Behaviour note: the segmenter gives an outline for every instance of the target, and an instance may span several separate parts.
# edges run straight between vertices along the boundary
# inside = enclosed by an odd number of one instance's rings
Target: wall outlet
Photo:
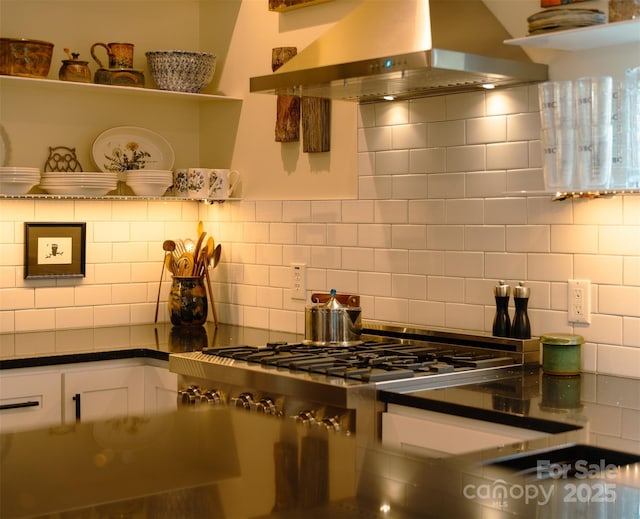
[[[574,323],[590,324],[591,319],[590,315],[591,283],[589,280],[568,280],[568,322]]]
[[[291,271],[292,279],[291,283],[292,289],[292,299],[306,300],[306,263],[291,263]]]

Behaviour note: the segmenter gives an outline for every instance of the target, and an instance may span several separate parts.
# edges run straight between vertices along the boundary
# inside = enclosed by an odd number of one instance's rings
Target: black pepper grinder
[[[494,288],[494,293],[496,304],[496,311],[493,323],[493,335],[501,337],[509,337],[511,332],[511,325],[508,310],[510,287],[501,280]]]
[[[530,322],[528,317],[527,310],[530,292],[530,288],[524,286],[524,282],[519,282],[518,286],[514,287],[514,292],[515,312],[512,329],[512,337],[522,339],[528,339],[531,337]]]

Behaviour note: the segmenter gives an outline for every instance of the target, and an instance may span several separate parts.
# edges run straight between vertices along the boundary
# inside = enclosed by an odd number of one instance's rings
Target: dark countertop
[[[37,516],[62,517],[227,517],[231,518],[290,517],[398,517],[561,517],[637,517],[640,501],[640,462],[627,465],[613,477],[528,479],[503,465],[487,464],[492,459],[517,459],[521,454],[541,452],[569,443],[640,455],[640,380],[585,373],[576,377],[549,378],[536,370],[526,370],[497,381],[405,393],[389,384],[378,392],[381,401],[524,427],[558,426],[550,437],[449,457],[431,457],[406,450],[395,450],[351,436],[313,429],[291,422],[226,408],[179,410],[174,413],[0,434],[0,516],[4,518]],[[270,340],[300,340],[291,334],[231,326],[206,327],[204,338],[201,332],[173,333],[168,324],[0,335],[0,369],[138,356],[164,360],[170,353],[215,345],[262,344]],[[580,451],[578,455],[596,461],[614,459],[609,451]],[[391,512],[379,512],[383,505],[391,506]]]

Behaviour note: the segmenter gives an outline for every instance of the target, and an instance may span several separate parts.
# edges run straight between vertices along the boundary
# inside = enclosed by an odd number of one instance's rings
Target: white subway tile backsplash
[[[475,305],[455,304],[447,303],[445,306],[445,326],[458,329],[475,330],[482,330],[484,327],[484,310],[482,307]]]
[[[445,303],[427,300],[409,300],[409,322],[422,326],[427,326],[441,327],[445,326]]]
[[[466,144],[476,144],[498,142],[502,142],[507,140],[507,121],[505,116],[494,116],[492,117],[485,117],[473,119],[469,119],[466,123]]]
[[[454,94],[445,97],[446,109],[446,117],[448,120],[469,119],[478,117],[482,117],[486,115],[486,99],[484,90],[477,92],[473,92]]]
[[[493,226],[467,225],[464,229],[464,249],[471,251],[505,251],[505,226]]]
[[[361,153],[364,152],[370,152],[388,150],[392,150],[392,131],[391,127],[375,127],[371,128],[358,129],[357,146],[357,151]]]
[[[111,285],[82,285],[74,287],[75,306],[88,306],[102,304],[108,304],[111,300]]]
[[[600,285],[598,295],[598,310],[600,313],[624,316],[640,317],[640,287],[634,287],[607,285]]]
[[[427,228],[427,248],[433,250],[464,250],[464,226],[458,225],[434,225]]]
[[[461,120],[456,120],[452,121],[447,121],[428,123],[428,146],[433,148],[440,147],[461,146],[465,144],[465,123]]]
[[[511,115],[506,118],[506,128],[507,126],[506,140],[510,142],[528,140],[540,140],[540,117],[538,112],[533,113],[522,113]]]
[[[112,262],[121,263],[127,262],[127,263],[147,261],[149,258],[147,242],[133,241],[132,242],[122,243],[118,242],[113,244]],[[156,252],[156,256],[162,257],[162,247],[159,245]]]
[[[427,296],[430,301],[455,302],[462,303],[464,300],[464,279],[452,277],[428,276],[427,281]]]
[[[391,296],[391,274],[387,273],[365,272],[358,272],[358,289],[360,293],[364,295],[381,296]]]
[[[282,265],[283,253],[282,245],[264,243],[258,245],[256,248],[256,262],[263,265]]]
[[[256,217],[256,221],[267,222],[279,222],[282,220],[283,208],[283,202],[281,201],[263,200],[265,201],[258,200],[255,207]]]
[[[621,197],[603,197],[593,200],[581,200],[579,199],[574,202],[574,224],[580,224],[609,225],[621,225],[623,222],[623,202]],[[595,202],[591,204],[587,202]]]
[[[448,224],[471,224],[481,222],[483,218],[484,203],[483,200],[477,199],[445,200],[445,222]]]
[[[69,307],[74,305],[74,291],[73,287],[43,287],[35,289],[35,308],[46,308]]]
[[[408,123],[409,119],[409,101],[395,101],[393,102],[389,102],[379,103],[374,105],[375,119],[375,124],[378,126],[400,125]]]
[[[495,143],[486,145],[486,167],[491,170],[496,169],[512,169],[525,168],[529,167],[528,146],[527,142],[507,142],[505,143]]]
[[[375,305],[374,318],[377,320],[387,321],[397,323],[406,323],[408,320],[409,311],[408,310],[409,305],[407,299],[401,299],[381,297],[375,297]]]
[[[411,200],[408,202],[409,216],[409,223],[416,224],[440,224],[444,223],[444,216],[445,200]]]
[[[268,236],[271,243],[288,244],[295,244],[297,239],[298,224],[292,223],[283,223],[273,222],[268,224],[269,226]]]
[[[511,279],[520,280],[527,279],[527,255],[525,254],[489,252],[485,254],[485,268],[484,277],[491,279]]]
[[[598,345],[597,362],[597,370],[599,373],[608,374],[638,378],[638,366],[640,366],[640,348],[633,348],[602,344]]]
[[[373,175],[375,172],[375,162],[376,152],[364,152],[357,154],[357,171],[359,176]]]
[[[551,227],[551,252],[558,253],[583,253],[585,254],[598,252],[598,227],[586,225],[556,225]]]
[[[393,272],[404,273],[408,272],[408,251],[399,249],[376,249],[374,252],[374,260],[375,270],[379,272]]]
[[[640,286],[640,257],[623,257],[623,279],[622,284],[627,285],[631,285]]]
[[[392,176],[365,176],[363,177],[359,177],[358,182],[358,187],[359,197],[361,200],[374,199],[387,199],[391,198],[392,190]]]
[[[427,145],[427,125],[423,123],[416,124],[409,124],[392,127],[392,143],[393,149],[425,148]]]
[[[574,257],[574,275],[576,279],[587,279],[592,281],[592,283],[605,284],[623,284],[623,258],[615,256],[608,256],[592,254],[576,254]]]
[[[446,119],[446,106],[445,97],[441,96],[435,97],[421,98],[410,100],[409,103],[409,122],[413,123],[420,122],[442,121]]]
[[[383,151],[376,153],[375,172],[376,175],[390,175],[407,174],[409,171],[409,150],[393,150],[391,151]]]
[[[415,299],[422,300],[426,298],[426,277],[421,275],[405,274],[392,274],[392,281],[391,293],[394,298]]]
[[[327,224],[327,245],[342,246],[351,246],[357,243],[357,238],[358,228],[357,224]]]
[[[297,233],[297,243],[304,245],[326,245],[326,225],[322,224],[298,224]]]
[[[476,198],[482,198],[502,196],[506,189],[506,179],[509,172],[497,171],[487,171],[481,172],[466,173],[465,177],[465,192],[467,197]],[[477,223],[483,220],[477,220],[473,223]]]
[[[497,89],[486,93],[486,115],[491,115],[512,114],[521,113],[529,111],[530,102],[529,101],[529,88],[526,86],[501,89]]]
[[[465,186],[465,175],[448,173],[449,174],[433,174],[427,176],[427,194],[429,198],[459,198],[464,196]]]
[[[102,221],[93,223],[93,232],[91,233],[87,230],[88,238],[96,242],[126,242],[130,241],[130,226],[128,222],[122,222]]]
[[[426,230],[424,226],[416,225],[392,225],[392,247],[396,249],[414,249],[421,250],[426,248]]]
[[[541,225],[510,225],[506,227],[506,250],[509,252],[550,252],[551,248],[550,243],[550,230],[549,226]]]
[[[429,190],[428,178],[423,175],[399,175],[391,177],[391,195],[393,199],[402,199],[406,200],[411,199],[419,199],[427,197]]]
[[[598,233],[599,253],[604,254],[634,255],[635,256],[640,255],[640,226],[598,226]]]
[[[374,213],[374,202],[369,200],[359,200],[355,201],[343,201],[342,206],[342,223],[368,223],[373,221]]]
[[[93,307],[79,307],[63,307],[55,309],[55,327],[59,329],[62,328],[72,328],[91,327],[94,325],[93,312]]]
[[[409,251],[408,264],[409,272],[413,274],[440,275],[444,273],[444,251]]]
[[[640,318],[627,317],[623,317],[623,344],[627,346],[640,347]]]
[[[370,248],[356,247],[344,247],[342,250],[342,268],[349,270],[360,271],[370,271],[374,270],[374,249]]]
[[[484,217],[484,224],[527,224],[527,198],[506,198],[504,199],[490,199],[486,200],[484,206],[485,210]]]
[[[341,222],[341,211],[342,205],[340,200],[334,200],[328,201],[324,200],[322,201],[311,201],[311,216],[312,222]]]
[[[408,202],[405,200],[384,200],[374,202],[374,223],[407,223],[408,219]]]
[[[359,289],[358,270],[328,270],[326,273],[326,278],[321,285],[317,285],[317,289],[323,291],[327,291],[333,288],[337,290],[337,292],[358,294],[360,290]]]
[[[367,247],[379,247],[386,248],[391,247],[391,225],[385,224],[358,224],[358,246]]]
[[[310,201],[283,201],[283,216],[282,218],[284,222],[307,222],[311,221],[311,205]]]
[[[595,314],[591,316],[591,322],[589,326],[581,327],[580,333],[585,339],[585,341],[595,343],[603,343],[619,345],[623,344],[623,322],[622,317],[618,316],[601,314]]]
[[[15,313],[15,331],[19,332],[24,331],[50,330],[55,328],[55,309],[51,308],[46,309],[17,310]]]
[[[550,197],[546,196],[544,197],[531,197],[526,199],[526,222],[519,223],[538,224],[569,224],[573,223],[573,209],[571,200],[566,203],[559,203],[556,201],[552,201]]]
[[[447,148],[445,156],[446,160],[446,171],[450,173],[459,172],[464,172],[481,171],[487,169],[486,152],[486,145],[455,145]],[[465,196],[460,194],[460,197]]]
[[[35,200],[34,205],[34,219],[37,221],[41,221],[70,222],[74,221],[75,205],[73,201],[68,200],[44,199],[42,200]]]
[[[129,263],[103,263],[101,264],[96,264],[94,268],[94,274],[93,281],[96,283],[101,283],[105,285],[119,283],[126,283],[131,281],[131,271]]]
[[[419,173],[424,174],[441,173],[446,171],[446,148],[426,148],[424,149],[414,149],[409,151],[409,173]]]
[[[561,281],[571,279],[573,275],[572,260],[572,256],[568,254],[527,254],[527,278],[532,280],[545,281]]]
[[[540,168],[539,160],[535,160],[535,155],[529,154],[531,169],[522,169],[510,170],[506,172],[506,193],[513,193],[538,192],[545,191],[545,182],[543,170]]]
[[[448,276],[465,278],[468,277],[482,277],[484,273],[484,255],[480,252],[467,252],[447,251],[444,256],[445,266],[444,274]]]
[[[314,247],[311,251],[311,266],[318,268],[341,268],[341,247],[330,247],[326,246],[324,247]]]

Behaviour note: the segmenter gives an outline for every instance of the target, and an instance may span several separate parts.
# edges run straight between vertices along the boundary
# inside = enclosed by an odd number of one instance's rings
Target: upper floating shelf
[[[626,21],[596,25],[574,29],[562,30],[520,38],[505,40],[504,44],[526,47],[534,47],[573,51],[578,51],[629,43],[640,42],[640,20],[628,20]]]
[[[0,79],[4,81],[17,82],[32,82],[54,87],[77,89],[85,89],[97,92],[106,92],[118,94],[152,96],[179,98],[207,101],[241,101],[241,99],[227,96],[202,93],[192,93],[171,91],[149,88],[123,86],[105,85],[101,84],[64,81],[52,79],[28,78],[16,76],[12,76],[0,75]]]

